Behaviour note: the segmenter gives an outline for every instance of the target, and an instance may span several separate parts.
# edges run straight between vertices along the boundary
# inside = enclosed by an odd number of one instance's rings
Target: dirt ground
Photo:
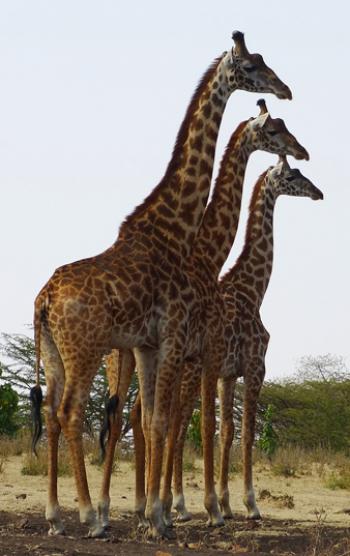
[[[112,497],[111,526],[104,539],[92,540],[85,537],[87,531],[79,524],[74,482],[72,477],[59,477],[59,494],[67,533],[65,537],[53,538],[48,536],[44,513],[46,493],[46,478],[38,476],[25,476],[21,474],[22,457],[9,457],[0,478],[0,556],[69,556],[82,555],[111,556],[135,555],[144,556],[163,556],[161,552],[175,556],[251,554],[343,556],[350,555],[350,500],[348,491],[327,489],[317,473],[290,478],[273,477],[266,469],[255,473],[256,495],[261,498],[258,503],[263,519],[257,522],[246,521],[242,499],[242,480],[239,474],[230,483],[232,506],[235,511],[235,517],[220,528],[210,529],[205,526],[205,514],[202,510],[203,482],[200,468],[185,474],[185,479],[188,507],[195,519],[185,524],[176,524],[174,528],[176,539],[172,541],[149,541],[145,533],[138,530],[133,513],[134,472],[131,463],[121,462],[117,473],[112,476]],[[94,503],[96,504],[102,475],[100,469],[95,466],[88,465],[89,482]]]

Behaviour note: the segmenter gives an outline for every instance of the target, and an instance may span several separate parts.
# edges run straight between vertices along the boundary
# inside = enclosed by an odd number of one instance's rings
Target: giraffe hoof
[[[230,520],[234,519],[234,516],[232,511],[228,512],[223,512],[223,516],[224,520]]]
[[[224,526],[225,522],[223,517],[221,515],[219,516],[211,517],[207,520],[206,525],[209,527],[219,527]]]
[[[144,518],[142,521],[140,520],[137,525],[137,529],[141,531],[145,531],[149,529],[150,527],[150,525],[148,521]]]
[[[165,527],[163,531],[160,534],[155,532],[155,536],[154,534],[153,537],[154,539],[171,540],[175,540],[176,538],[176,534],[173,528],[167,527]]]
[[[65,536],[65,530],[62,524],[58,524],[50,523],[50,527],[48,531],[48,535],[51,536]]]
[[[104,527],[98,524],[88,531],[88,538],[102,538],[106,537],[106,531]]]
[[[192,519],[192,515],[188,512],[182,512],[184,513],[179,513],[176,520],[181,523],[191,521]]]
[[[261,515],[259,511],[252,513],[247,516],[247,520],[260,520],[262,519]]]
[[[64,529],[58,529],[50,528],[48,532],[48,535],[51,536],[65,536],[66,534]]]

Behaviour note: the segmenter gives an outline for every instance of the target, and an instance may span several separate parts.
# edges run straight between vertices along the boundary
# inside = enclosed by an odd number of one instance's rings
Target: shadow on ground
[[[247,521],[243,516],[237,515],[234,520],[227,522],[224,527],[212,529],[205,527],[204,514],[195,515],[190,523],[175,525],[176,540],[170,541],[149,541],[145,533],[137,529],[135,519],[131,513],[122,514],[116,519],[112,519],[106,538],[93,540],[83,536],[87,531],[79,524],[77,512],[65,511],[66,537],[48,537],[47,532],[47,524],[43,515],[35,513],[18,515],[6,512],[0,512],[0,556],[118,556],[155,556],[158,551],[175,556],[233,555],[237,556],[262,555],[289,555],[336,556],[350,553],[350,530],[343,527],[327,526],[323,521],[311,522],[282,521],[265,519],[259,522]]]

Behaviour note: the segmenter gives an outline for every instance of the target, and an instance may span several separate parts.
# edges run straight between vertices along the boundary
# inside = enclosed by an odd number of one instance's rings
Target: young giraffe
[[[242,33],[236,32],[233,36],[236,48],[218,58],[205,74],[194,95],[178,135],[173,154],[163,179],[147,198],[122,224],[118,239],[111,248],[99,255],[60,267],[40,292],[35,301],[34,325],[35,329],[37,385],[32,392],[33,405],[40,405],[39,367],[40,355],[43,361],[47,386],[46,417],[48,439],[49,483],[46,517],[50,524],[49,534],[59,534],[63,532],[57,496],[57,455],[59,434],[62,428],[69,444],[79,501],[80,520],[89,526],[89,535],[94,537],[103,534],[103,527],[97,518],[91,503],[85,468],[82,440],[83,416],[92,381],[103,356],[114,348],[133,349],[138,366],[144,412],[144,429],[150,464],[149,486],[146,513],[155,534],[164,534],[159,497],[159,483],[165,433],[169,417],[169,398],[174,380],[179,373],[187,343],[186,333],[189,320],[196,321],[197,304],[190,279],[184,271],[183,266],[200,223],[208,197],[217,137],[224,109],[230,94],[236,89],[273,92],[281,98],[291,98],[290,91],[265,64],[261,56],[248,53]],[[155,403],[150,395],[156,376]]]
[[[300,159],[308,159],[308,155],[305,149],[298,143],[293,135],[289,132],[282,119],[272,119],[268,113],[264,101],[260,100],[261,113],[257,118],[242,122],[232,135],[225,152],[215,184],[213,196],[205,212],[201,226],[193,246],[193,251],[191,261],[193,267],[203,269],[216,285],[219,273],[231,249],[237,229],[241,203],[242,189],[245,171],[250,154],[258,149],[278,154],[285,153],[291,154]],[[200,383],[201,369],[201,361],[192,357],[190,362],[185,362],[185,375],[182,380],[181,391],[192,391],[195,397]],[[165,503],[166,521],[170,522],[171,497],[172,453],[174,445],[170,443],[170,450],[168,444],[168,453],[166,470],[164,475],[163,498]],[[141,519],[140,512],[141,502],[144,498],[144,473],[142,456],[137,453],[144,448],[141,443],[135,441],[136,455],[137,462],[141,462],[141,468],[136,467],[136,511]],[[134,432],[140,440],[141,436],[136,417],[141,415],[137,406],[133,413],[133,424]],[[181,461],[181,455],[178,451],[177,458]],[[189,407],[189,417],[193,408]],[[173,438],[177,434],[173,430]],[[178,498],[176,504],[181,504]]]
[[[244,488],[244,501],[250,519],[259,519],[260,515],[255,499],[252,472],[252,450],[254,439],[257,402],[265,373],[265,358],[269,337],[260,317],[260,308],[271,276],[273,253],[273,215],[276,199],[281,195],[307,196],[314,200],[323,199],[323,195],[299,170],[290,168],[285,157],[280,157],[279,163],[261,175],[254,188],[251,200],[244,248],[236,263],[220,281],[220,291],[226,307],[226,320],[225,335],[227,347],[225,361],[218,383],[218,390],[220,402],[220,456],[219,501],[225,518],[233,517],[229,502],[228,477],[229,455],[234,433],[233,410],[235,383],[241,375],[244,379],[244,404],[242,433]],[[182,455],[185,433],[198,391],[198,385],[193,384],[193,376],[184,376],[183,383],[188,379],[193,387],[182,391],[182,418],[175,463],[175,507],[179,513],[180,520],[189,520],[190,516],[185,507],[182,483]]]

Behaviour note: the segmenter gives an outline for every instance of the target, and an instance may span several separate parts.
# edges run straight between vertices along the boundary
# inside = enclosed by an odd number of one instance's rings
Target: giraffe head
[[[250,143],[255,150],[261,150],[281,155],[290,155],[300,160],[302,159],[309,160],[309,155],[305,148],[298,142],[294,135],[289,132],[283,120],[279,118],[273,119],[268,112],[265,101],[261,98],[257,103],[260,108],[260,112],[259,116],[250,120],[247,125],[247,132],[250,133]]]
[[[292,169],[289,165],[286,156],[284,155],[279,157],[279,160],[276,166],[268,168],[266,176],[268,187],[273,191],[276,199],[280,195],[284,195],[304,197],[308,197],[314,200],[323,200],[323,194],[317,187],[313,185],[311,181],[302,174],[299,169]]]
[[[243,33],[239,31],[234,31],[232,35],[235,44],[228,56],[228,81],[231,86],[240,89],[253,92],[274,93],[278,98],[285,99],[292,99],[292,94],[288,86],[281,81],[271,68],[267,66],[260,54],[250,54],[246,46]]]

